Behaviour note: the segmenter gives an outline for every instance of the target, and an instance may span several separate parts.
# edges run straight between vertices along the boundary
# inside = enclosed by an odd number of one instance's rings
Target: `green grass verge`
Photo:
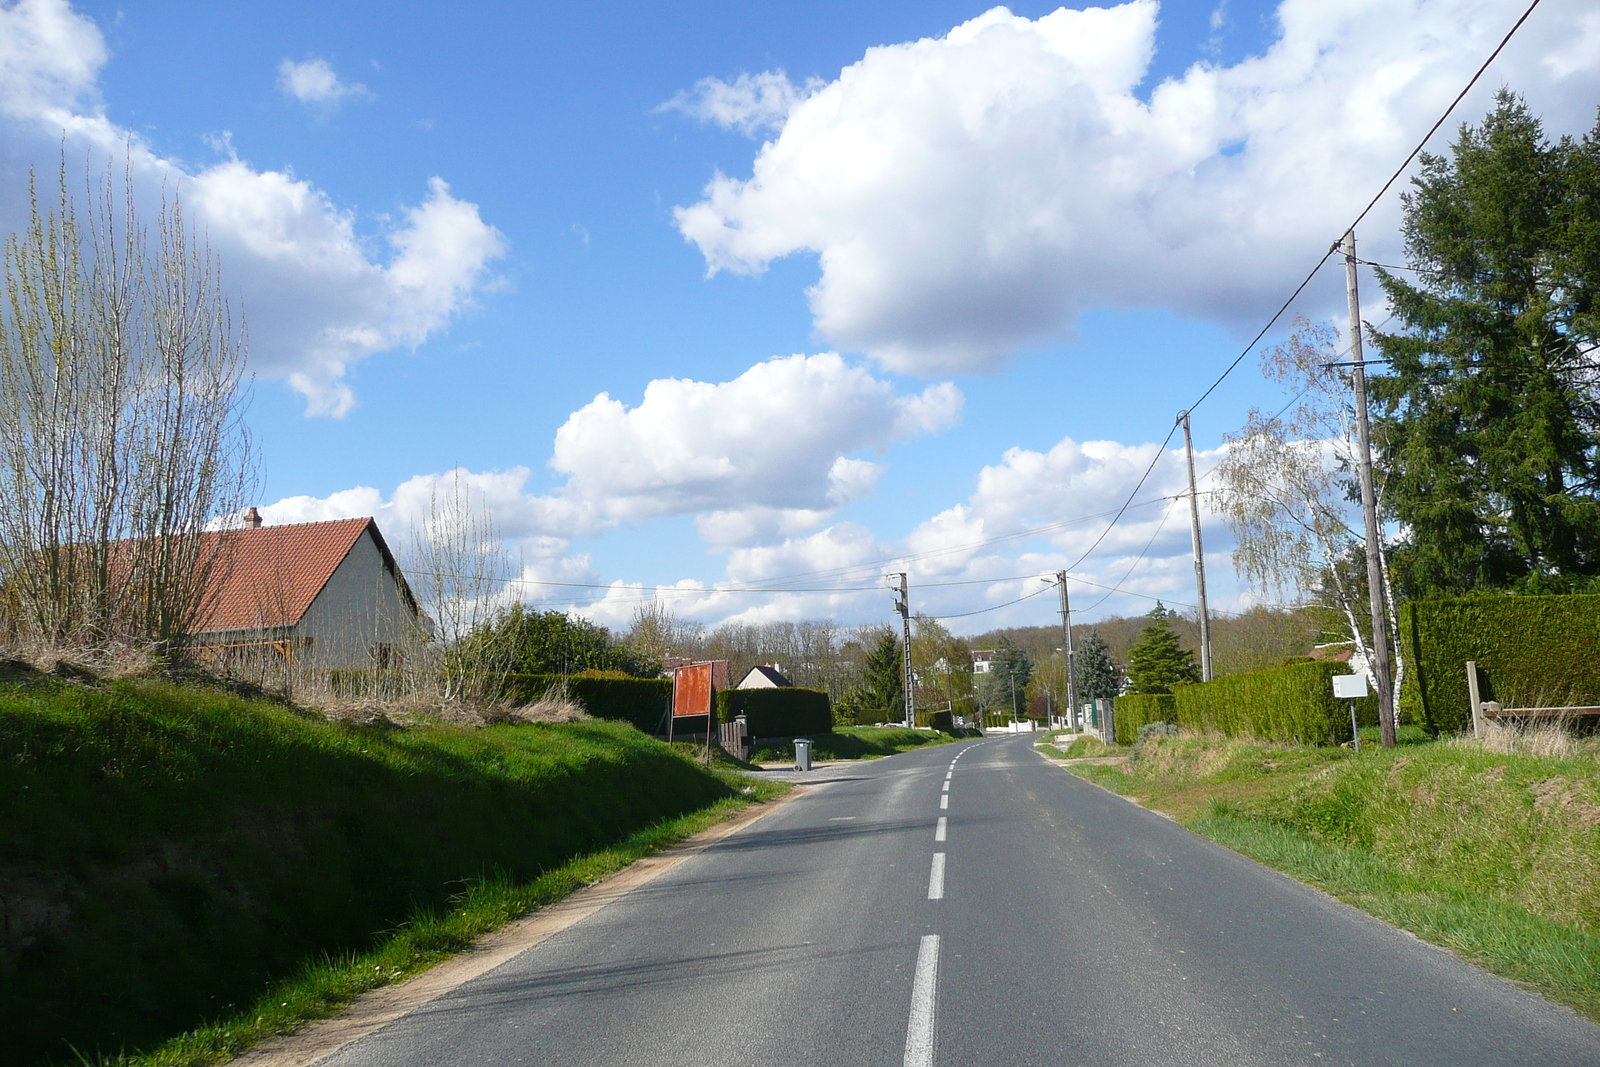
[[[334,1015],[363,993],[404,979],[470,947],[475,940],[534,909],[555,903],[573,892],[617,872],[636,861],[713,826],[754,802],[773,799],[791,788],[785,784],[755,782],[743,796],[726,798],[705,809],[650,826],[611,848],[581,856],[529,882],[517,883],[498,878],[478,881],[459,894],[445,908],[421,910],[371,950],[318,961],[263,993],[252,1006],[180,1035],[143,1054],[91,1055],[83,1057],[99,1067],[197,1067],[231,1060],[262,1040],[291,1032],[307,1022]]]
[[[760,797],[750,779],[702,767],[623,723],[397,730],[338,725],[282,705],[152,681],[82,684],[13,670],[0,677],[0,1034],[0,1065],[25,1065],[108,1051],[145,1056],[213,1019],[271,1028],[270,1003],[292,1016],[296,989],[338,999],[355,963],[379,977],[449,947],[616,862],[693,828],[735,803]]]
[[[1121,764],[1074,764],[1070,771],[1172,815],[1187,827],[1476,963],[1600,1021],[1600,764],[1592,759],[1557,759],[1488,751],[1473,745],[1445,742],[1414,743],[1389,750],[1276,745],[1236,740],[1180,738],[1144,742]]]
[[[877,758],[929,745],[943,744],[962,739],[944,733],[923,729],[914,730],[891,727],[836,727],[832,732],[813,734],[813,760],[852,760]],[[753,758],[757,762],[793,761],[794,748],[791,742],[760,748]]]

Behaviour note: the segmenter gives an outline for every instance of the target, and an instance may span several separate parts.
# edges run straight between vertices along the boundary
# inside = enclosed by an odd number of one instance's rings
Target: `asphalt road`
[[[332,1067],[635,1065],[903,1065],[913,1067],[1060,1065],[1600,1065],[1600,1028],[1076,778],[1036,755],[1025,735],[941,747],[824,772],[826,783],[535,948],[322,1061]]]

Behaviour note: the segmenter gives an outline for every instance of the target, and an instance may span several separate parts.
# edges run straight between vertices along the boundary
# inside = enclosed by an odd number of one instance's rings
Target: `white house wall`
[[[309,648],[302,645],[297,657],[303,665],[331,668],[367,668],[375,666],[374,648],[386,644],[411,659],[421,646],[417,619],[408,606],[394,577],[385,567],[382,554],[368,531],[361,536],[302,617],[296,637],[310,640]]]

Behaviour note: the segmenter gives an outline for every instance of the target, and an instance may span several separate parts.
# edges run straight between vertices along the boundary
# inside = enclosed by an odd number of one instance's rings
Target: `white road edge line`
[[[903,1063],[903,1067],[932,1067],[934,1056],[935,1024],[938,962],[940,943],[939,935],[924,935],[921,940],[916,964]]]
[[[936,842],[945,842],[947,839],[947,817],[941,816],[937,820],[935,839]]]
[[[942,900],[944,896],[944,882],[946,853],[938,852],[933,855],[928,888],[928,900]]]
[[[947,810],[949,797],[948,793],[946,793],[941,795],[940,802],[940,810]]]

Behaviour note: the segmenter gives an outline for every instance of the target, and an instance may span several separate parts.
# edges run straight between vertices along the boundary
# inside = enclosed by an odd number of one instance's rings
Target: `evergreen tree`
[[[861,712],[880,717],[881,721],[902,721],[905,716],[904,693],[904,668],[901,642],[890,633],[883,633],[875,645],[863,658],[863,684],[857,689],[852,702]]]
[[[1027,713],[1027,687],[1032,677],[1034,665],[1032,657],[1009,637],[1001,637],[988,673],[982,676],[980,695],[985,707],[1003,709],[1007,717],[1024,718]]]
[[[1083,701],[1114,698],[1118,693],[1120,680],[1106,644],[1097,629],[1091,631],[1074,653],[1074,674],[1078,700]]]
[[[1504,90],[1481,127],[1463,127],[1449,157],[1426,155],[1414,190],[1404,198],[1406,257],[1415,282],[1380,269],[1379,280],[1403,332],[1373,335],[1391,370],[1371,383],[1379,408],[1377,436],[1387,473],[1385,508],[1410,534],[1394,555],[1395,574],[1413,595],[1436,596],[1485,589],[1549,592],[1570,591],[1600,577],[1600,399],[1593,354],[1600,339],[1600,130],[1580,141],[1565,138],[1552,145],[1522,100]]]
[[[1142,630],[1129,654],[1128,679],[1132,693],[1170,693],[1174,686],[1200,681],[1201,675],[1191,651],[1182,647],[1176,634],[1172,631],[1169,616],[1151,612],[1152,622]]]

